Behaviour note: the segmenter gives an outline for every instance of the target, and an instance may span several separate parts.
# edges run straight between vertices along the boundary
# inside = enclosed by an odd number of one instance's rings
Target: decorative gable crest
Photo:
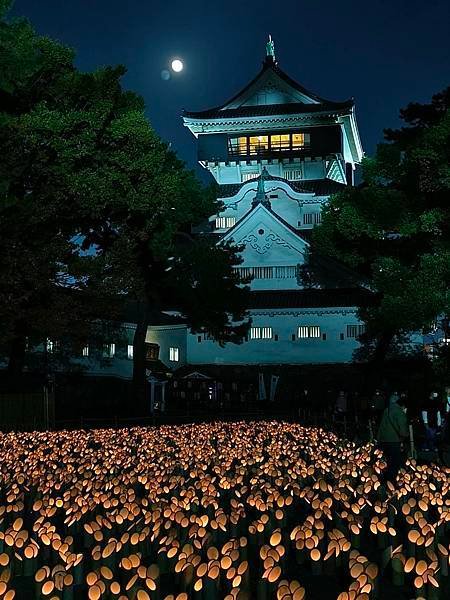
[[[271,247],[275,244],[281,247],[292,248],[290,249],[297,250],[297,249],[273,231],[266,232],[260,225],[258,230],[247,235],[238,241],[239,246],[240,244],[250,245],[258,254],[264,254],[271,249]],[[264,234],[260,234],[259,231],[264,231]]]

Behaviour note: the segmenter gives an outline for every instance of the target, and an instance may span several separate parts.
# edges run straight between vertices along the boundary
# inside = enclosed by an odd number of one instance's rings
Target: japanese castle
[[[147,342],[159,350],[159,359],[169,367],[208,364],[240,365],[328,363],[350,362],[363,327],[357,316],[357,307],[368,295],[365,290],[348,284],[338,265],[324,265],[328,283],[319,287],[304,287],[300,275],[302,267],[308,259],[310,231],[321,222],[322,210],[331,195],[353,184],[355,169],[363,155],[352,99],[340,102],[327,100],[309,91],[289,77],[279,66],[276,60],[273,41],[269,38],[261,70],[246,87],[220,106],[198,112],[184,112],[183,122],[197,140],[199,162],[219,183],[222,212],[211,216],[206,226],[199,232],[217,236],[217,243],[232,242],[243,246],[242,264],[238,267],[243,275],[252,277],[250,313],[252,324],[247,341],[239,345],[228,343],[222,348],[205,334],[192,333],[183,322],[149,327]]]

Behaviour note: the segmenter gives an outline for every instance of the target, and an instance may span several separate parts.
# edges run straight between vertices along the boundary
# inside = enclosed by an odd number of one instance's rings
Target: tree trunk
[[[378,339],[375,348],[373,356],[369,363],[369,379],[372,393],[376,388],[383,387],[384,369],[386,357],[391,345],[394,335],[392,332],[383,332]]]
[[[133,341],[133,381],[132,385],[133,397],[136,411],[138,415],[146,415],[150,413],[150,400],[147,396],[146,367],[146,348],[145,344],[149,320],[148,308],[143,304],[139,307],[139,313]]]
[[[12,341],[10,345],[9,359],[8,364],[8,375],[13,379],[20,377],[23,371],[25,359],[26,339],[23,335],[17,335]]]

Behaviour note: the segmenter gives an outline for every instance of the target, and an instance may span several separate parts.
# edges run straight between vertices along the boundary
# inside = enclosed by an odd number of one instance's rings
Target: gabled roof
[[[330,179],[305,180],[291,181],[280,177],[268,175],[265,180],[272,181],[279,181],[285,183],[294,191],[300,193],[310,193],[319,196],[328,196],[341,191],[348,186]],[[220,184],[218,198],[227,198],[232,197],[237,194],[242,187],[251,183],[257,183],[260,178],[260,176],[245,182],[234,184]]]
[[[248,221],[256,217],[261,214],[261,218],[268,217],[270,222],[271,221],[276,223],[286,231],[293,242],[304,248],[309,246],[309,242],[302,237],[294,227],[293,227],[270,208],[268,208],[261,203],[251,208],[233,227],[228,230],[218,243],[235,239],[236,232],[245,227]],[[302,253],[301,249],[295,248],[298,252]],[[235,241],[239,244],[239,239]]]
[[[327,100],[313,93],[289,77],[270,57],[266,57],[261,70],[253,80],[239,92],[223,104],[211,109],[195,112],[184,111],[184,116],[193,119],[205,119],[228,118],[246,116],[284,114],[327,112],[339,110],[348,110],[352,108],[354,103],[352,99],[342,102],[338,102]],[[287,101],[282,103],[271,103],[246,105],[247,101],[265,87],[268,83],[281,89]]]

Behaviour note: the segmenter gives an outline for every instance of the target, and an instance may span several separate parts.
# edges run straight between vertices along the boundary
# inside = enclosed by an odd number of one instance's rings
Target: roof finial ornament
[[[266,61],[269,61],[274,63],[276,62],[275,51],[274,41],[272,39],[271,35],[269,34],[268,42],[266,44]]]
[[[257,191],[255,196],[252,202],[252,208],[259,204],[263,204],[267,208],[271,208],[270,202],[266,196],[265,187],[265,180],[270,176],[265,166],[258,180]]]

